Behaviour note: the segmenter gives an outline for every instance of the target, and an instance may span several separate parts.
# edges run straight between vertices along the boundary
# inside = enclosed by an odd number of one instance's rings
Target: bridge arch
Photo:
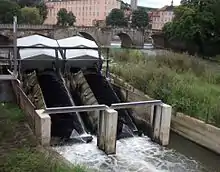
[[[116,35],[120,38],[121,42],[121,47],[123,48],[124,47],[128,48],[132,47],[133,43],[132,39],[131,38],[127,33],[121,32]]]
[[[99,45],[97,41],[92,34],[91,34],[87,32],[80,31],[79,34],[85,38],[95,42],[98,46]]]

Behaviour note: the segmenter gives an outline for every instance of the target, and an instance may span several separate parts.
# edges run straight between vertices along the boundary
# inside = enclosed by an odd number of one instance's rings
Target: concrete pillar
[[[102,150],[107,154],[115,154],[116,152],[116,147],[117,131],[118,113],[118,112],[112,109],[108,109],[100,113],[99,117],[98,136],[97,140],[98,138],[97,145],[98,143],[98,148]]]
[[[106,134],[105,141],[105,153],[108,154],[115,154],[116,152],[116,147],[117,131],[118,116],[118,112],[112,109],[107,109],[104,114],[105,116],[106,125],[106,129],[105,134]]]
[[[37,138],[40,142],[41,144],[45,146],[49,146],[50,145],[51,135],[51,119],[49,115],[50,114],[43,113],[44,110],[40,109],[42,110],[36,110],[35,113],[36,111],[35,118],[35,134]]]
[[[105,115],[104,111],[100,111],[99,116],[98,128],[97,141],[97,145],[99,149],[104,151],[105,149],[105,122],[104,113]]]
[[[154,107],[156,108],[154,112],[156,113],[154,113],[153,126],[153,139],[155,142],[159,142],[160,131],[161,119],[161,115],[162,109],[160,105]]]
[[[160,134],[160,141],[161,145],[165,146],[169,144],[170,132],[171,117],[172,115],[172,108],[171,106],[166,104],[163,104],[161,105],[162,109],[161,119]]]
[[[151,106],[150,107],[150,126],[153,127],[154,117],[154,112],[155,106],[153,105]]]
[[[152,136],[151,136],[154,141],[164,146],[166,146],[169,144],[170,132],[171,116],[172,112],[172,108],[170,105],[164,104],[160,104],[162,105],[155,106],[154,105],[155,109],[152,108],[151,114],[151,118],[150,122],[152,129]]]

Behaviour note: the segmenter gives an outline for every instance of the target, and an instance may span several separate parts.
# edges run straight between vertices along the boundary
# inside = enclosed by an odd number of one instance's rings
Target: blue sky
[[[164,6],[165,5],[169,5],[171,4],[171,0],[138,0],[138,5],[143,6],[152,7],[159,8]],[[180,4],[180,0],[172,0],[174,1],[174,5],[178,5]],[[130,3],[131,0],[122,0],[125,2]]]

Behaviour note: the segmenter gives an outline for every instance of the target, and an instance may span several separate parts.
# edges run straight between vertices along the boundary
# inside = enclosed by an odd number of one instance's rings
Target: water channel
[[[153,142],[146,136],[121,139],[117,141],[117,151],[116,155],[107,156],[107,155],[97,148],[97,138],[93,136],[94,138],[92,142],[87,144],[85,143],[78,143],[70,145],[58,146],[53,148],[64,157],[71,162],[75,164],[83,164],[91,168],[101,172],[220,172],[220,155],[218,155],[172,132],[171,133],[171,138],[170,143],[168,147],[163,147]],[[149,55],[154,55],[155,51],[151,49],[147,50],[142,50],[146,53],[152,53]]]
[[[108,156],[96,147],[97,143],[96,137],[94,137],[93,142],[88,144],[84,143],[75,144],[67,146],[53,147],[58,152],[64,157],[71,162],[75,164],[83,164],[101,172],[220,172],[220,156],[201,147],[173,133],[172,133],[169,147],[165,148],[153,142],[146,136],[121,139],[117,141],[117,151],[116,155],[112,155]]]

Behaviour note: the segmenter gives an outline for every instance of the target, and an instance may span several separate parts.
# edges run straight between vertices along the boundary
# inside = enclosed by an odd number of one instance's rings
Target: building
[[[137,0],[131,0],[131,4],[130,2],[131,8],[133,10],[137,10]]]
[[[117,0],[55,0],[46,0],[46,4],[48,8],[48,14],[47,18],[44,23],[45,24],[51,24],[53,25],[57,23],[57,15],[58,11],[62,8],[64,8],[68,11],[72,11],[73,13],[76,17],[76,21],[75,25],[80,26],[93,26],[94,21],[104,21],[112,9],[116,8],[120,9],[121,3],[121,1]]]
[[[152,30],[160,30],[158,31],[162,30],[163,27],[167,22],[171,22],[172,21],[174,16],[174,11],[173,13],[174,7],[172,2],[170,6],[164,6],[164,7],[154,11],[148,13],[151,26]]]

